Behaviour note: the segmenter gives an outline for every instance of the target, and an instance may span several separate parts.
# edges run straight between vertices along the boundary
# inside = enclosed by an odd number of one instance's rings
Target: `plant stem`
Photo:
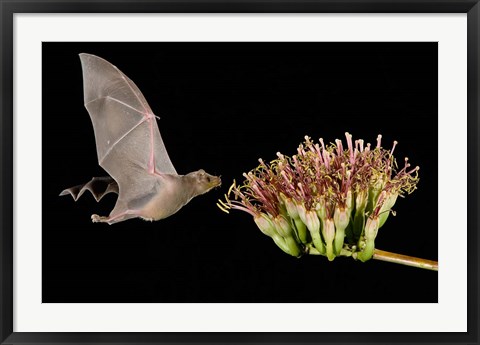
[[[431,270],[438,271],[438,262],[430,260],[413,257],[400,254],[393,253],[381,250],[375,249],[372,259],[395,263],[409,266]]]
[[[381,250],[375,249],[372,259],[405,265],[420,268],[436,271],[438,271],[438,262],[430,260],[413,257],[394,253],[389,252]],[[307,254],[314,255],[324,255],[315,248],[313,246],[309,246],[308,249]],[[341,256],[346,256],[345,254]]]

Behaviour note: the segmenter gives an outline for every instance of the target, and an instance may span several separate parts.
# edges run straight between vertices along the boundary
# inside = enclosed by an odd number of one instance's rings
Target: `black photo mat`
[[[395,213],[380,230],[376,240],[377,249],[433,260],[438,258],[438,46],[435,42],[402,43],[248,42],[55,43],[43,42],[42,47],[42,205],[42,303],[203,303],[290,302],[313,303],[434,303],[438,302],[438,273],[374,260],[364,263],[340,256],[330,263],[324,256],[304,256],[298,259],[285,254],[267,237],[262,234],[248,214],[236,210],[226,215],[216,205],[234,180],[243,182],[242,173],[258,166],[258,157],[270,162],[279,151],[291,157],[306,134],[316,140],[321,137],[329,143],[338,138],[345,142],[345,131],[374,145],[378,134],[382,134],[383,146],[388,149],[397,140],[395,156],[400,166],[406,156],[414,166],[420,165],[418,191],[396,202]],[[177,213],[166,219],[153,223],[135,219],[112,225],[91,223],[90,214],[108,215],[116,200],[112,193],[98,203],[87,192],[76,202],[69,196],[59,197],[61,190],[107,174],[98,164],[92,125],[84,105],[80,53],[90,53],[108,60],[135,82],[157,116],[160,132],[170,157],[178,173],[184,174],[201,168],[222,178],[222,186],[194,199]]]

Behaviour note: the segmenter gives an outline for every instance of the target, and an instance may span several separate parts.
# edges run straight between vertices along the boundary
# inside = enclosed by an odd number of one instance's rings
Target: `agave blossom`
[[[374,241],[380,228],[384,225],[398,197],[411,193],[417,188],[419,167],[412,168],[406,157],[403,167],[399,168],[393,155],[397,142],[388,150],[383,148],[381,142],[382,136],[378,135],[375,148],[361,140],[352,141],[352,136],[346,132],[346,148],[339,139],[327,146],[321,138],[316,144],[307,135],[304,142],[298,146],[296,154],[290,157],[278,152],[276,159],[267,164],[260,158],[258,167],[242,175],[246,178],[242,185],[232,184],[224,201],[219,200],[218,206],[227,213],[232,209],[244,211],[253,216],[256,224],[264,234],[272,238],[279,247],[287,253],[297,257],[308,252],[327,256],[330,261],[339,255],[351,256],[362,261],[370,260],[374,251]]]

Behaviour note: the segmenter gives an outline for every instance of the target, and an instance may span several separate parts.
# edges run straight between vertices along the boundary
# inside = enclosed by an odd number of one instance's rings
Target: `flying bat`
[[[94,130],[99,165],[107,171],[110,176],[93,178],[88,183],[65,189],[60,195],[71,194],[75,201],[88,189],[98,202],[107,193],[117,193],[118,197],[114,208],[108,217],[94,214],[90,217],[93,222],[104,222],[111,224],[134,218],[140,218],[151,221],[163,219],[177,212],[194,197],[205,193],[221,184],[221,178],[206,173],[203,169],[180,176],[173,166],[161,137],[154,114],[140,90],[131,80],[116,67],[107,61],[97,56],[83,53],[80,57],[83,72],[84,90],[84,102],[90,116]]]

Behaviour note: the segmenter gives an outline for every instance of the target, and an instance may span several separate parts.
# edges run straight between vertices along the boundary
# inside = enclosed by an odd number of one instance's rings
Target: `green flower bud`
[[[329,260],[330,261],[334,260],[335,256],[334,250],[333,243],[335,236],[335,228],[334,221],[331,219],[326,219],[324,223],[324,227],[322,229],[323,234],[326,244],[326,253]]]
[[[365,239],[368,243],[369,240],[375,240],[376,237],[378,232],[379,226],[379,218],[375,217],[375,218],[368,217],[365,227]]]
[[[302,256],[303,253],[298,244],[292,236],[290,236],[284,238],[286,244],[289,250],[289,254],[295,257],[299,257]]]
[[[336,231],[335,234],[335,238],[334,243],[335,253],[338,255],[341,251],[343,247],[345,235],[345,230],[349,223],[349,215],[344,208],[336,207],[334,214],[334,222]]]
[[[383,226],[391,212],[391,209],[394,205],[397,199],[398,195],[398,193],[388,193],[385,200],[379,213],[379,228]]]
[[[353,225],[352,212],[354,212],[355,203],[354,205],[355,198],[354,200],[352,189],[347,192],[346,203],[346,211],[348,216],[348,220],[349,220],[346,228],[345,229],[345,234],[349,242],[352,244],[355,242],[355,238],[353,232]]]
[[[348,226],[349,220],[349,216],[346,209],[338,207],[335,208],[334,217],[334,221],[336,230],[340,229],[344,229]]]
[[[318,216],[322,221],[324,221],[326,217],[326,202],[324,198],[320,198],[315,208]]]
[[[283,216],[279,216],[272,220],[267,214],[262,213],[255,217],[254,216],[254,221],[262,232],[266,235],[272,238],[276,245],[286,253],[293,256],[298,257],[302,256],[302,251],[292,236],[292,229],[287,220]]]
[[[386,181],[386,176],[382,174],[382,175],[378,176],[378,177],[374,184],[369,188],[368,199],[366,210],[371,215],[376,205],[379,198],[379,196],[385,185]]]
[[[300,257],[302,254],[302,252],[297,244],[293,238],[291,237],[284,238],[277,234],[273,237],[272,238],[276,245],[283,251],[287,254],[288,254],[295,257]]]
[[[356,255],[356,259],[361,260],[359,261],[365,262],[369,260],[373,257],[373,255],[375,248],[374,244],[374,240],[372,240],[366,242],[364,247],[363,250]]]
[[[325,246],[322,240],[320,232],[321,224],[316,212],[312,210],[308,210],[310,211],[306,211],[305,217],[307,227],[309,231],[312,238],[312,241],[315,247],[321,254],[325,254],[326,250]]]
[[[326,219],[324,228],[322,229],[325,240],[327,243],[333,241],[335,236],[335,228],[334,223],[332,219]]]
[[[360,253],[358,253],[357,257],[360,261],[364,262],[371,259],[373,255],[375,248],[375,239],[378,232],[379,219],[377,217],[373,218],[369,217],[365,226],[365,245]]]
[[[308,239],[307,238],[307,230],[305,226],[307,222],[306,216],[306,212],[307,212],[305,207],[304,204],[298,203],[295,200],[294,202],[298,214],[298,218],[294,218],[295,223],[298,231],[299,237],[302,243],[307,243]]]
[[[348,190],[346,198],[346,207],[349,218],[351,213],[353,211],[354,205],[354,201],[353,194],[351,190]]]
[[[393,207],[396,202],[398,195],[398,193],[388,193],[386,200],[384,204],[384,210],[389,210]],[[381,212],[383,211],[383,207],[382,209]]]
[[[296,206],[299,218],[301,219],[304,224],[306,224],[307,223],[306,218],[306,213],[307,211],[304,205],[305,204],[297,203],[296,202]]]
[[[365,209],[367,204],[368,196],[367,191],[362,189],[357,193],[355,207],[355,213],[353,225],[353,233],[355,240],[359,240],[363,232],[364,227],[365,223]]]
[[[293,221],[297,235],[301,243],[305,244],[309,242],[306,225],[302,222],[300,218],[299,217],[297,218],[293,218]]]
[[[306,211],[305,216],[305,223],[307,227],[311,233],[315,233],[320,231],[320,221],[315,211],[309,210],[311,211]]]
[[[275,218],[274,217],[273,223],[275,226],[276,232],[281,236],[285,238],[288,237],[292,235],[292,229],[289,222],[288,223],[287,219],[283,216],[280,215]]]
[[[269,216],[261,212],[258,216],[254,217],[254,220],[259,229],[266,235],[273,238],[276,235],[278,235],[275,229],[275,227],[272,221],[269,217]]]
[[[368,195],[367,191],[363,189],[359,190],[356,196],[356,202],[355,204],[356,208],[356,212],[360,212],[360,211],[365,209],[367,204],[368,198],[367,200]]]
[[[285,198],[284,200],[284,204],[286,208],[286,210],[288,214],[292,219],[299,218],[299,216],[296,204],[295,203],[291,198]]]

